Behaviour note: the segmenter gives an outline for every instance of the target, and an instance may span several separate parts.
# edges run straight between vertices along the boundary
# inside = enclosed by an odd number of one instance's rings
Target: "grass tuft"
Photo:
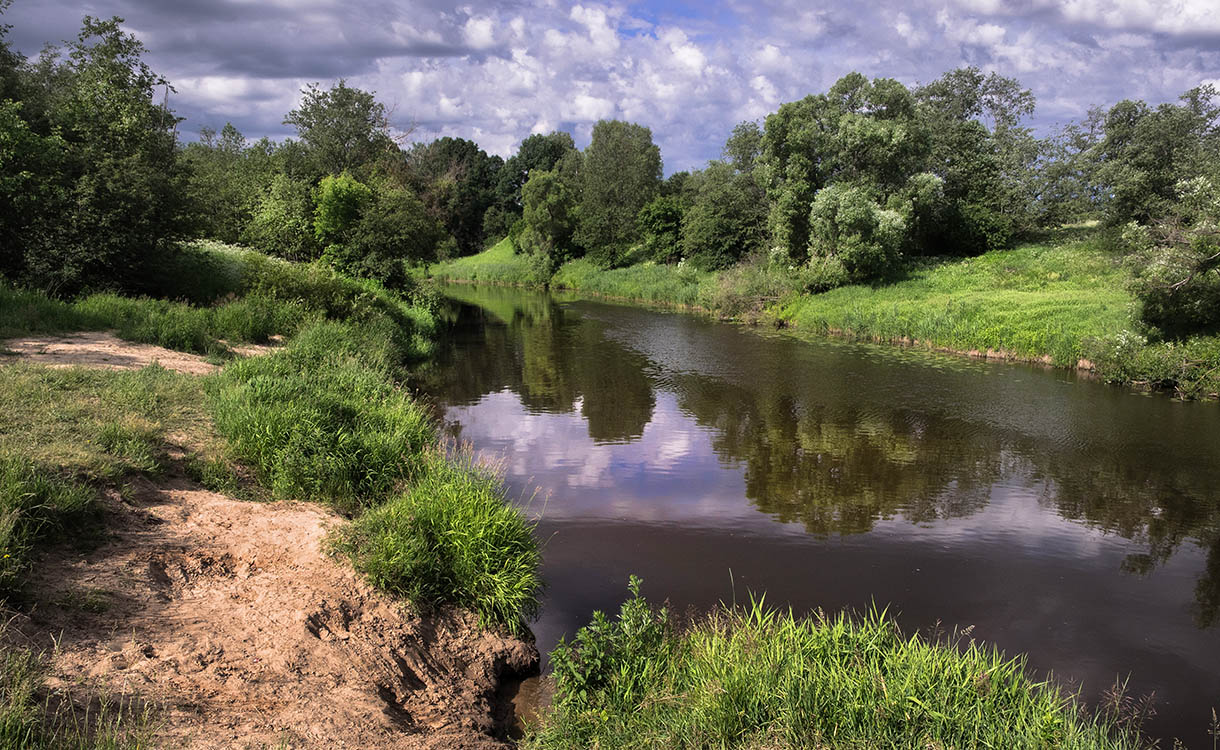
[[[753,601],[750,606],[717,612],[680,632],[664,609],[654,609],[640,596],[638,579],[632,579],[630,597],[615,620],[598,613],[570,645],[562,642],[552,655],[557,691],[551,714],[524,742],[526,748],[642,747],[687,748],[961,748],[1135,750],[1139,738],[1109,714],[1088,716],[1073,696],[1063,694],[1053,683],[1030,679],[1023,658],[1011,658],[975,642],[935,642],[903,634],[886,614],[874,611],[859,620],[848,616],[800,618]]]
[[[33,552],[40,544],[83,526],[97,515],[93,488],[69,483],[38,467],[30,461],[4,455],[0,460],[0,596],[8,596],[18,591],[31,564]]]
[[[436,448],[426,454],[422,473],[410,489],[364,514],[334,540],[334,550],[350,556],[355,567],[376,586],[420,605],[452,604],[477,612],[483,623],[504,625],[517,635],[528,632],[526,623],[537,615],[542,584],[538,572],[541,556],[529,523],[506,500],[501,482],[467,456],[452,459]]]

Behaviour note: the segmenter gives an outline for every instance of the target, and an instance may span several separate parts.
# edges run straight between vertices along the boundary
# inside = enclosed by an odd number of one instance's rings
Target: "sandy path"
[[[7,355],[54,367],[84,366],[103,369],[124,370],[140,369],[155,362],[168,369],[195,375],[209,374],[219,368],[203,356],[175,351],[154,345],[134,343],[120,339],[108,332],[82,332],[63,335],[30,335],[0,342],[0,351],[7,351]],[[245,345],[233,347],[235,351],[244,356],[254,356],[274,350],[273,346]],[[6,358],[0,355],[0,364]]]
[[[159,740],[167,746],[198,748],[469,748],[498,746],[492,735],[504,736],[512,708],[495,695],[502,676],[528,672],[538,664],[534,646],[480,631],[470,616],[452,612],[421,617],[370,588],[345,565],[323,555],[322,544],[327,527],[343,520],[309,505],[246,503],[208,492],[178,478],[159,487],[140,479],[124,501],[111,496],[107,542],[89,553],[59,549],[38,562],[32,588],[40,602],[20,630],[62,638],[53,665],[53,683],[89,685],[138,697],[159,707]]]

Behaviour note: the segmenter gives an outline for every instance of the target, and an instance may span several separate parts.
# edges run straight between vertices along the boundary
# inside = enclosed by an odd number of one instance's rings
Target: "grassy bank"
[[[538,283],[526,257],[516,254],[511,240],[507,237],[481,253],[433,265],[428,268],[428,275],[441,281],[451,281],[506,284],[527,286]]]
[[[235,492],[249,475],[267,497],[321,502],[353,518],[382,505],[405,507],[421,493],[445,499],[446,534],[421,526],[413,514],[382,513],[334,548],[344,551],[380,587],[406,594],[403,583],[370,561],[387,548],[397,552],[392,563],[408,571],[431,570],[432,585],[410,591],[416,605],[459,604],[485,615],[485,622],[519,631],[536,610],[538,552],[526,520],[498,494],[497,485],[460,457],[445,457],[428,414],[400,384],[410,366],[431,356],[436,325],[427,308],[373,283],[344,278],[324,266],[291,264],[237,248],[202,243],[187,247],[164,272],[164,289],[184,301],[96,294],[74,302],[55,301],[39,294],[0,287],[0,312],[8,323],[4,335],[112,328],[120,337],[180,350],[214,353],[228,341],[257,341],[280,335],[287,342],[269,355],[235,360],[213,375],[200,380],[154,367],[132,373],[50,369],[18,363],[0,369],[0,405],[7,405],[0,435],[0,451],[35,472],[94,489],[133,474],[156,474],[166,468],[168,434],[187,445],[186,468],[214,489]],[[504,531],[498,536],[481,533],[488,522]],[[488,588],[484,579],[503,581]]]
[[[499,482],[465,458],[443,450],[429,415],[401,385],[409,368],[431,355],[436,326],[426,306],[370,283],[345,278],[324,267],[290,264],[236,248],[201,243],[187,248],[165,272],[164,293],[175,298],[128,298],[102,293],[67,302],[0,285],[0,337],[112,329],[120,338],[229,360],[219,372],[201,379],[152,366],[128,372],[54,368],[0,359],[0,596],[11,606],[22,606],[26,575],[48,544],[87,544],[103,530],[101,492],[118,491],[131,479],[184,471],[211,489],[238,496],[316,501],[355,519],[349,532],[339,532],[331,546],[378,587],[423,607],[452,603],[480,614],[485,625],[522,633],[539,606],[538,546],[523,515],[505,501]],[[84,737],[104,727],[99,721],[136,721],[129,707],[114,717],[65,717],[36,720],[38,700],[61,700],[41,687],[41,655],[11,644],[0,649],[0,744],[9,728],[26,738],[15,747],[75,747],[76,740],[59,729],[63,721],[83,723]],[[280,336],[285,344],[264,356],[234,359],[229,343],[265,341]],[[141,747],[137,734],[117,733],[110,747]]]
[[[966,259],[928,259],[909,269],[901,278],[884,284],[847,286],[816,294],[805,292],[797,272],[751,263],[713,274],[680,267],[646,264],[605,271],[582,259],[561,265],[550,282],[553,288],[650,303],[699,307],[728,318],[752,322],[761,320],[817,333],[1074,367],[1086,360],[1104,381],[1144,388],[1169,390],[1188,398],[1220,397],[1220,336],[1196,336],[1183,341],[1151,341],[1139,333],[1137,301],[1128,289],[1128,271],[1105,233],[1078,230],[1073,234]],[[492,271],[513,261],[504,242],[489,251],[449,265],[443,279],[515,283],[512,277]]]
[[[1121,728],[1115,713],[1090,714],[1052,684],[1030,679],[1020,658],[1012,659],[972,641],[940,642],[903,634],[883,613],[855,619],[843,615],[803,619],[765,608],[762,604],[716,613],[680,631],[665,611],[653,609],[639,594],[638,580],[631,581],[632,595],[615,619],[600,615],[552,655],[557,691],[552,712],[524,743],[527,748],[643,747],[668,748],[988,748],[1133,749],[1141,746],[1135,734]]]

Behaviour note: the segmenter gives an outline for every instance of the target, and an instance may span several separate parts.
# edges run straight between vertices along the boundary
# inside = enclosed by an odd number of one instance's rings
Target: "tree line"
[[[205,237],[251,246],[288,259],[326,262],[352,275],[373,278],[393,287],[407,285],[411,266],[473,253],[508,235],[543,284],[561,263],[581,256],[605,268],[648,262],[722,269],[747,261],[781,268],[811,293],[848,283],[884,281],[923,256],[972,255],[1009,246],[1047,227],[1094,218],[1117,230],[1148,325],[1168,336],[1215,329],[1220,323],[1220,112],[1215,88],[1202,85],[1159,107],[1130,99],[1092,112],[1048,137],[1038,139],[1029,125],[1036,98],[1016,80],[967,66],[918,87],[851,72],[822,93],[784,104],[760,122],[742,122],[729,134],[719,158],[696,170],[663,176],[661,154],[647,126],[615,120],[600,120],[583,152],[567,132],[530,135],[507,161],[460,137],[411,144],[391,127],[386,108],[373,93],[346,84],[308,86],[283,122],[296,130],[295,139],[249,141],[231,123],[183,144],[169,101],[173,86],[143,63],[144,47],[120,22],[86,17],[78,39],[28,60],[9,49],[0,30],[0,273],[15,282],[64,295],[106,286],[142,292],[147,274],[182,238]]]

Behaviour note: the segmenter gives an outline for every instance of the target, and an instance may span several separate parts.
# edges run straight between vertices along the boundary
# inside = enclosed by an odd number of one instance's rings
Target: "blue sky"
[[[615,3],[520,0],[455,4],[431,0],[17,0],[5,16],[14,46],[32,56],[45,42],[74,37],[82,15],[120,15],[149,48],[148,62],[176,85],[173,107],[188,120],[181,127],[186,136],[231,121],[249,137],[290,135],[281,118],[296,104],[302,85],[345,77],[351,85],[373,90],[391,108],[393,123],[417,141],[447,135],[469,138],[505,157],[529,134],[565,128],[584,146],[594,121],[605,116],[631,120],[651,127],[669,171],[693,168],[718,155],[724,139],[737,121],[761,118],[784,102],[824,90],[848,71],[895,78],[909,85],[932,80],[949,69],[970,64],[1020,80],[1039,100],[1032,124],[1042,132],[1125,97],[1162,103],[1203,82],[1220,80],[1220,17],[1215,0],[882,0],[866,3],[793,0]]]

